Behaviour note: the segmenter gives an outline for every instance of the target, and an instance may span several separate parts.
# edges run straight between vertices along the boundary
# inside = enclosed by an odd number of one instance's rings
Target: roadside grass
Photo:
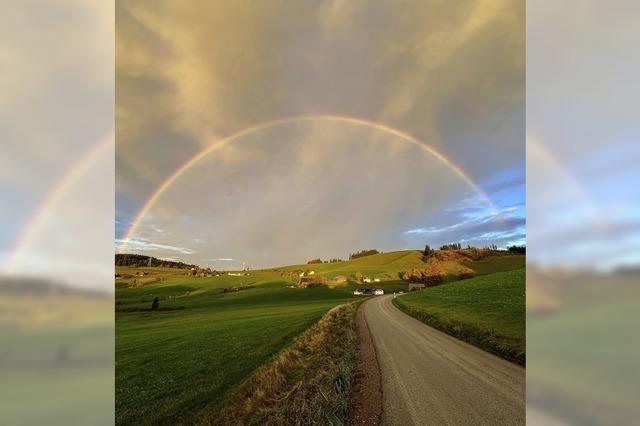
[[[525,269],[519,269],[514,271],[500,272],[442,285],[411,293],[394,299],[394,304],[408,314],[446,333],[518,364],[525,365],[526,361],[525,350]]]
[[[196,422],[210,424],[235,424],[252,425],[275,424],[343,424],[346,415],[348,391],[352,382],[356,362],[357,340],[355,325],[355,315],[360,302],[353,302],[333,308],[271,361],[259,369],[232,392],[224,402],[221,409],[216,404],[206,407],[198,416]]]

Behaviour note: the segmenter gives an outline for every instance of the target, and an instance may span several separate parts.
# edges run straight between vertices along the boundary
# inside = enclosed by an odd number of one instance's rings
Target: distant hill
[[[198,266],[196,265],[173,261],[159,259],[149,256],[137,254],[115,254],[115,265],[118,266],[143,267],[161,267],[181,269],[185,269],[198,268]]]
[[[345,261],[330,263],[316,263],[300,265],[288,265],[271,269],[272,271],[289,272],[313,271],[329,279],[341,276],[354,279],[358,272],[367,277],[378,278],[383,282],[400,280],[404,273],[408,271],[422,271],[428,267],[423,251],[413,250],[400,251],[372,254]],[[515,270],[525,266],[525,255],[510,253],[506,251],[496,251],[481,249],[461,249],[459,250],[434,250],[432,264],[435,259],[444,275],[443,280],[448,281],[475,275],[483,275],[498,272]]]

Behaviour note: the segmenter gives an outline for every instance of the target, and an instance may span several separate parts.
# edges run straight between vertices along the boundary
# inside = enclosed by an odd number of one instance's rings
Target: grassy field
[[[117,267],[117,272],[127,281],[117,280],[116,293],[116,424],[186,422],[220,410],[243,382],[287,347],[332,308],[355,299],[351,292],[359,285],[352,281],[357,272],[382,281],[374,285],[382,286],[387,293],[406,289],[407,285],[398,279],[398,273],[408,269],[424,267],[421,251],[402,251],[374,255],[343,262],[288,266],[249,272],[249,276],[187,277],[183,269]],[[341,275],[348,278],[348,283],[308,288],[292,288],[289,276],[292,271],[312,270],[330,280]],[[252,286],[246,290],[224,293],[222,289],[235,286]],[[151,302],[158,296],[161,311],[150,311]],[[142,277],[136,274],[141,272],[148,273]]]
[[[505,255],[507,256],[490,257],[470,262],[463,262],[464,265],[474,270],[478,276],[482,275],[491,274],[498,272],[510,271],[522,268],[525,268],[526,264],[525,256],[521,255]]]
[[[266,276],[184,279],[184,283],[151,285],[140,288],[117,289],[118,308],[135,306],[147,307],[155,296],[159,297],[162,308],[184,308],[173,311],[116,313],[116,420],[118,424],[146,422],[167,422],[184,421],[204,407],[219,404],[230,389],[279,351],[291,343],[294,338],[309,327],[331,308],[352,298],[348,290],[322,287],[305,289],[287,288],[284,282],[271,280]],[[221,293],[221,289],[234,283],[239,284],[248,278],[257,288],[231,293]]]
[[[525,364],[525,273],[524,268],[512,271],[495,273],[427,289],[398,297],[394,301],[398,307],[413,316],[445,332],[519,364]]]

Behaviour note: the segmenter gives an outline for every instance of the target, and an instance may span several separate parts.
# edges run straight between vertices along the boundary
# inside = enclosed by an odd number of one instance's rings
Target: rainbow
[[[487,195],[462,169],[444,155],[425,143],[420,141],[411,135],[381,123],[371,122],[363,119],[351,117],[328,115],[310,115],[285,118],[261,123],[244,129],[213,143],[202,150],[182,164],[165,180],[159,186],[146,200],[132,221],[123,238],[118,251],[123,253],[126,249],[126,245],[137,229],[141,220],[164,192],[186,171],[205,157],[228,144],[245,136],[270,128],[288,124],[308,122],[325,121],[344,123],[370,128],[385,132],[418,147],[425,153],[432,156],[445,165],[457,175],[482,197],[484,201],[491,209],[493,213],[497,215],[495,206]]]
[[[45,224],[56,206],[67,192],[90,168],[93,164],[110,150],[113,152],[114,135],[112,131],[110,134],[101,141],[92,145],[56,182],[52,189],[49,191],[34,213],[23,228],[17,239],[3,268],[7,272],[12,272],[16,264],[28,249],[38,232]]]

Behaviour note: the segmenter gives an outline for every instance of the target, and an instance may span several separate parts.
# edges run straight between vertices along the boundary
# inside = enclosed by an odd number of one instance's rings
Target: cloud
[[[251,125],[277,118],[317,113],[357,116],[398,126],[456,156],[458,162],[477,173],[478,178],[490,168],[501,168],[514,158],[522,160],[524,151],[523,114],[519,117],[508,112],[524,110],[524,7],[522,2],[470,0],[460,2],[416,1],[401,7],[391,3],[345,2],[320,3],[294,2],[245,3],[241,2],[190,2],[188,8],[180,1],[144,3],[123,0],[117,3],[116,57],[119,189],[150,191],[155,180],[197,151],[203,145]],[[465,161],[464,150],[483,151],[483,161]]]
[[[429,232],[427,229],[423,228],[418,228],[414,229],[408,230],[403,233],[407,234],[424,234]]]
[[[189,255],[195,253],[191,248],[181,247],[164,244],[153,243],[145,239],[131,238],[129,239],[115,239],[116,248],[119,248],[126,244],[126,251],[141,252],[165,251],[176,252]]]

